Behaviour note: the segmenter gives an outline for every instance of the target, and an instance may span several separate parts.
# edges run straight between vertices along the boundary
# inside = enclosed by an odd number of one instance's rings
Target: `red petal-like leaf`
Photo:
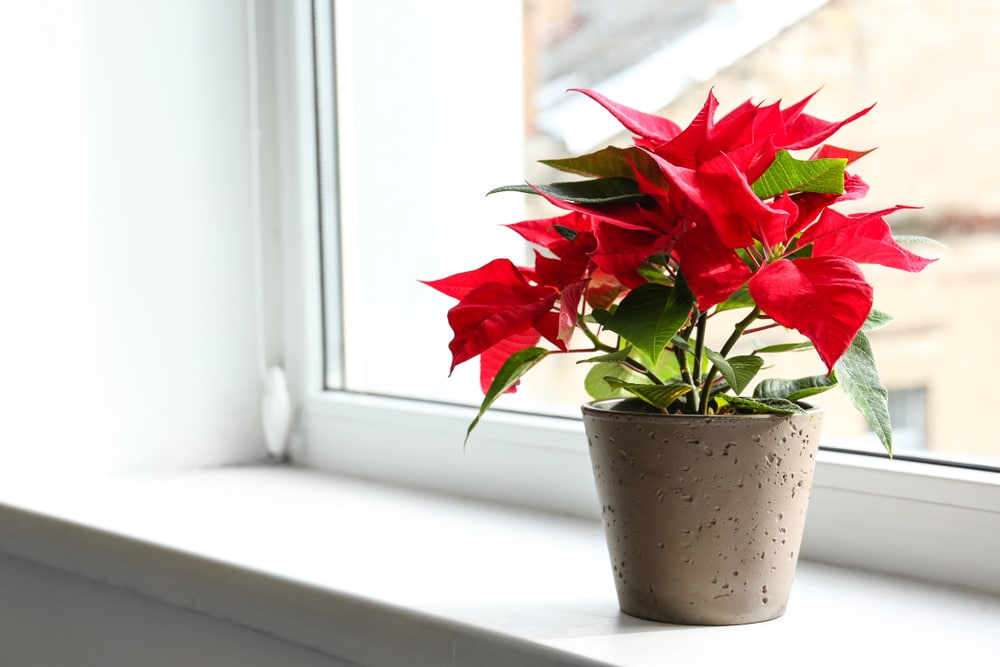
[[[860,263],[872,263],[911,272],[920,271],[935,260],[919,256],[902,247],[893,239],[891,229],[883,217],[899,209],[910,207],[897,206],[893,208],[875,212],[845,215],[831,209],[824,210],[817,223],[804,232],[801,238],[801,244],[813,243],[813,256],[825,255],[846,257]]]
[[[582,280],[566,286],[561,292],[558,326],[558,340],[568,342],[578,323],[579,308],[584,292],[588,286],[589,280]]]
[[[784,219],[778,218],[772,218],[773,222],[781,223],[781,227],[766,228],[761,230],[766,244],[772,248],[778,243],[786,243],[795,235],[799,216],[799,209],[795,201],[786,193],[774,199],[771,206],[776,209],[785,211],[787,215]]]
[[[777,147],[792,150],[804,149],[818,145],[845,125],[868,113],[875,106],[872,105],[839,122],[829,122],[801,112],[800,107],[797,113],[786,113],[786,145]],[[811,95],[798,104],[791,108],[797,108],[813,96]]]
[[[598,269],[591,276],[586,292],[587,303],[593,308],[608,309],[622,292],[626,291],[627,287],[611,274]]]
[[[591,258],[596,266],[604,272],[613,276],[621,283],[632,289],[646,282],[636,271],[650,255],[668,253],[673,246],[674,239],[655,230],[637,227],[629,227],[608,222],[600,222],[597,227],[595,234],[597,238],[598,246]]]
[[[586,276],[591,264],[591,257],[598,245],[594,235],[588,232],[579,235],[560,249],[558,258],[548,257],[536,251],[535,256],[535,276],[538,283],[555,287],[562,288],[581,280]]]
[[[788,217],[787,211],[768,206],[758,198],[744,176],[727,156],[723,155],[700,166],[695,175],[700,198],[693,201],[705,214],[725,244],[732,248],[740,248],[752,245],[755,238],[772,244],[786,239],[773,239],[775,230],[784,230]]]
[[[714,124],[714,115],[718,106],[718,102],[711,90],[702,108],[693,120],[687,127],[668,142],[662,145],[645,144],[646,147],[652,149],[655,154],[678,166],[693,169],[699,164],[698,157],[699,151],[705,143]]]
[[[751,271],[735,252],[723,243],[710,224],[701,224],[696,226],[682,237],[674,247],[684,277],[697,300],[698,308],[704,311],[724,301],[750,278]]]
[[[627,129],[645,140],[658,144],[666,142],[678,135],[680,128],[676,123],[660,116],[639,111],[613,101],[598,92],[587,89],[570,89],[576,92],[580,92],[592,98],[607,110]]]
[[[752,297],[764,313],[783,326],[796,329],[812,341],[821,359],[830,371],[850,345],[871,310],[873,291],[858,266],[850,260],[840,257],[814,257],[792,260],[781,260],[763,266],[749,281],[749,290]]]
[[[551,310],[543,315],[534,325],[535,330],[544,338],[563,351],[567,350],[566,342],[560,338],[560,323],[561,313]]]
[[[511,355],[521,350],[535,346],[540,338],[540,334],[533,329],[528,329],[523,332],[510,336],[481,353],[480,358],[480,380],[483,393],[487,393],[499,370]],[[512,393],[516,392],[519,381],[505,391],[504,393]]]
[[[529,242],[545,248],[555,250],[569,243],[569,239],[558,228],[563,228],[577,232],[590,231],[593,227],[594,222],[591,216],[578,211],[573,211],[564,215],[548,218],[528,220],[517,223],[505,225],[516,232]]]
[[[448,319],[455,335],[449,346],[453,354],[452,370],[457,365],[483,352],[506,338],[518,334],[531,327],[551,309],[559,293],[551,287],[522,285],[511,286],[499,283],[487,283],[469,291],[448,313]]]
[[[828,206],[841,201],[850,201],[863,198],[868,193],[868,185],[858,176],[845,172],[844,192],[840,195],[806,192],[796,193],[790,196],[798,208],[798,216],[794,225],[788,229],[788,239],[792,238],[816,220],[817,216]]]
[[[754,120],[753,138],[758,141],[769,137],[775,146],[784,146],[786,138],[785,118],[780,108],[780,101],[772,104],[759,108]],[[752,182],[757,179],[750,179]]]
[[[809,159],[811,160],[820,159],[833,158],[846,159],[848,164],[850,164],[875,150],[876,149],[870,149],[866,151],[857,151],[841,148],[827,144],[824,144],[817,149]]]
[[[477,269],[452,275],[442,279],[431,281],[419,281],[447,295],[461,300],[472,290],[486,283],[498,283],[510,286],[524,285],[528,284],[519,270],[509,259],[496,259]]]
[[[713,124],[703,144],[698,150],[696,155],[697,163],[700,164],[723,153],[729,153],[741,147],[754,142],[754,126],[759,110],[751,101],[747,100]]]
[[[811,100],[820,90],[816,90],[797,102],[786,108],[781,111],[783,120],[786,127],[792,125],[803,113],[805,108]]]

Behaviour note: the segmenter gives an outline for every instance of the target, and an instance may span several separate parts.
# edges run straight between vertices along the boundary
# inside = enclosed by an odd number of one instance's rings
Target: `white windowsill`
[[[715,628],[660,625],[627,617],[618,611],[599,523],[404,490],[288,467],[261,466],[92,482],[45,482],[4,479],[0,485],[0,550],[128,589],[358,663],[389,665],[489,664],[740,665],[873,664],[891,659],[913,664],[977,664],[1000,652],[1000,598],[809,562],[801,563],[788,612],[780,619],[759,625]]]

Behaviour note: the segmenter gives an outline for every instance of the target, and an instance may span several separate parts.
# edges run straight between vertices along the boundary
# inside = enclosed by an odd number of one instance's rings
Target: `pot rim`
[[[631,416],[645,418],[681,420],[682,419],[712,421],[730,419],[740,420],[753,419],[781,419],[803,415],[800,413],[766,413],[713,415],[687,414],[673,414],[650,411],[644,411],[628,409],[616,409],[612,406],[625,402],[635,401],[637,405],[647,405],[638,398],[625,397],[594,400],[585,403],[580,407],[584,415],[603,416]],[[805,403],[805,416],[815,416],[823,413],[823,406]]]

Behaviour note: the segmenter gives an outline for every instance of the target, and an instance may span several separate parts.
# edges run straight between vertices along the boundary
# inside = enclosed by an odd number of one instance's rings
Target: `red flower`
[[[553,287],[544,285],[532,285],[508,259],[497,259],[473,271],[460,273],[437,281],[424,281],[428,285],[461,301],[448,312],[448,320],[455,335],[449,346],[453,356],[451,370],[461,363],[483,353],[503,341],[517,337],[523,341],[530,337],[525,333],[533,330],[534,339],[527,346],[533,345],[542,334],[558,342],[558,328],[547,318],[560,293]]]
[[[909,252],[895,242],[883,217],[899,208],[847,216],[824,207],[818,220],[801,234],[800,208],[786,193],[769,204],[759,199],[737,167],[723,155],[690,170],[661,161],[664,172],[704,215],[704,221],[677,243],[677,255],[682,271],[696,297],[699,309],[705,310],[725,300],[749,278],[750,294],[762,312],[784,326],[796,329],[812,341],[829,371],[850,345],[872,308],[872,291],[857,263],[876,263],[909,271],[919,271],[932,261]],[[811,257],[791,257],[803,249],[811,250]],[[736,250],[753,259],[749,267]],[[810,208],[806,215],[816,215]]]
[[[722,153],[729,153],[743,146],[770,139],[773,148],[769,158],[748,165],[749,181],[754,181],[767,167],[774,155],[773,151],[781,149],[796,150],[817,146],[845,125],[868,113],[872,107],[868,107],[841,121],[835,122],[826,121],[804,113],[804,109],[815,93],[782,110],[779,102],[766,106],[758,106],[747,100],[717,121],[713,119],[719,103],[710,90],[703,107],[688,127],[682,130],[675,124],[661,117],[641,112],[611,101],[599,93],[585,89],[573,89],[587,95],[599,103],[627,128],[635,134],[635,144],[644,148],[678,166],[692,169]]]
[[[820,144],[843,126],[868,113],[870,106],[840,121],[827,121],[804,113],[812,94],[786,108],[745,102],[716,120],[718,103],[711,91],[693,121],[683,128],[669,120],[621,105],[593,91],[579,90],[603,106],[634,135],[634,147],[604,149],[582,156],[544,162],[575,177],[570,182],[497,188],[540,195],[566,214],[508,225],[536,248],[532,267],[519,267],[504,259],[427,284],[459,300],[450,310],[452,367],[478,355],[485,410],[502,390],[513,391],[519,378],[550,350],[531,350],[543,337],[561,351],[585,352],[608,363],[621,363],[628,375],[643,375],[656,386],[678,381],[691,386],[681,410],[706,414],[736,405],[713,393],[720,373],[735,392],[746,387],[725,360],[753,321],[762,317],[807,336],[829,371],[850,347],[872,309],[873,293],[858,264],[869,262],[916,273],[933,261],[909,252],[895,241],[885,217],[904,206],[869,213],[841,214],[829,208],[838,202],[863,198],[868,184],[844,169],[866,153]],[[718,352],[680,343],[677,337],[704,341],[707,312],[725,302],[745,286],[747,294],[727,305],[754,306]],[[655,362],[664,349],[688,350],[695,361],[672,378],[660,378]],[[622,388],[672,411],[675,397],[652,398],[647,385],[623,383]],[[874,374],[860,382],[855,373],[849,391],[885,396]],[[861,409],[878,432],[888,431],[887,410],[875,406]],[[570,351],[569,340],[581,328],[590,344]],[[789,152],[816,148],[808,160],[799,159]]]

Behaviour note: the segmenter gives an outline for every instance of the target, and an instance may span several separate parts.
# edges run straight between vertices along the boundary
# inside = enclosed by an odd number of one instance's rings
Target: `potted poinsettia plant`
[[[580,90],[610,112],[634,137],[634,144],[542,163],[574,176],[565,182],[498,187],[539,196],[566,212],[558,216],[509,225],[537,248],[533,267],[522,267],[504,259],[427,284],[459,301],[450,311],[452,367],[479,356],[484,399],[469,434],[487,409],[542,360],[553,355],[578,354],[594,365],[586,384],[597,400],[583,410],[621,606],[628,613],[658,620],[703,623],[735,623],[765,620],[783,613],[801,534],[822,413],[802,400],[839,384],[891,454],[891,431],[885,392],[865,333],[891,319],[873,306],[873,291],[858,264],[872,263],[916,273],[933,261],[910,252],[895,239],[885,218],[903,206],[864,213],[840,213],[835,204],[864,197],[869,187],[849,168],[866,153],[824,143],[840,128],[866,114],[871,106],[834,123],[804,113],[811,96],[787,107],[746,102],[716,120],[717,101],[712,93],[688,127],[619,104],[594,91]],[[813,348],[828,372],[810,377],[753,381],[771,353]],[[749,334],[771,327],[797,331],[801,339],[780,345],[739,350]],[[739,314],[722,337],[710,330],[726,310]],[[652,527],[632,534],[639,523],[651,521]]]

